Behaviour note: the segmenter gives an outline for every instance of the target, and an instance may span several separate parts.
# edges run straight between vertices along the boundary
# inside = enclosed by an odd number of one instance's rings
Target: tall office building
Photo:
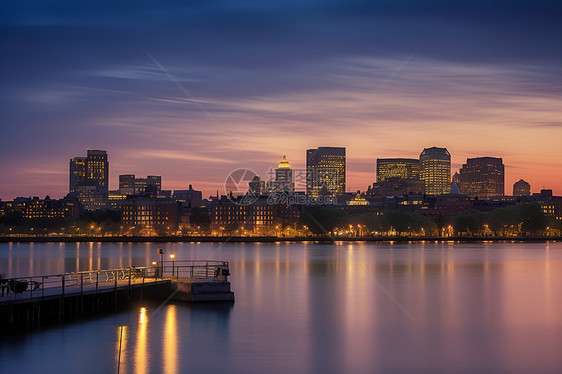
[[[80,202],[86,210],[93,210],[105,208],[107,202],[109,171],[109,164],[106,151],[100,150],[87,150],[87,157],[76,157],[70,160],[69,187],[70,195],[78,198]]]
[[[417,194],[424,193],[424,185],[420,178],[420,162],[418,159],[396,158],[378,158],[376,161],[376,167],[377,173],[376,178],[377,182],[373,184],[372,190],[369,186],[369,194],[372,195],[398,196],[412,193]]]
[[[324,193],[335,195],[344,194],[346,190],[346,150],[342,147],[318,147],[320,148],[307,150],[307,194],[313,196],[317,196]]]
[[[420,155],[420,179],[424,182],[425,188],[425,193],[429,195],[437,195],[449,193],[451,188],[451,156],[446,148],[432,147],[430,148],[425,148]]]
[[[76,192],[77,188],[80,187],[86,186],[86,157],[76,157],[70,160],[70,170],[69,177],[70,175],[69,188],[69,192],[72,193]]]
[[[521,179],[513,184],[513,196],[530,196],[531,192],[531,188],[529,183],[522,179]]]
[[[87,150],[87,157],[76,157],[70,160],[70,177],[69,192],[75,192],[78,187],[95,187],[101,190],[108,190],[109,164],[106,151],[98,150]]]
[[[86,160],[86,186],[95,186],[102,190],[106,190],[106,192],[108,188],[109,172],[109,164],[108,159],[107,152],[103,150],[88,150]]]
[[[490,157],[478,157],[476,158],[467,158],[467,162],[461,168],[458,175],[458,187],[460,192],[473,198],[486,199],[496,196],[500,196],[504,195],[504,166],[502,158]]]
[[[397,178],[403,180],[420,180],[420,162],[418,159],[396,158],[377,158],[376,163],[376,167],[377,173],[376,178],[377,182],[383,182],[391,178]]]

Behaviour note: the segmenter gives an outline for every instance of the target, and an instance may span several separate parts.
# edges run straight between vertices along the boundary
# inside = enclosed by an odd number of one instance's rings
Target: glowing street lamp
[[[172,277],[174,276],[175,268],[175,262],[174,260],[175,256],[174,254],[170,254],[170,257],[172,261]]]

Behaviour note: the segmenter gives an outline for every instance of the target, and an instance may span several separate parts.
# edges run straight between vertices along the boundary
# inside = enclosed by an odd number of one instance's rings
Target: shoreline
[[[399,237],[371,237],[337,238],[334,240],[328,237],[226,237],[200,236],[186,236],[144,237],[137,236],[131,237],[91,237],[85,236],[83,237],[0,237],[0,243],[70,243],[93,242],[124,243],[167,243],[184,242],[195,243],[199,242],[220,243],[243,243],[310,242],[321,243],[342,242],[459,242],[541,242],[562,241],[562,237],[536,237],[532,236],[522,237],[465,237],[461,236],[443,237],[411,237],[407,236]]]

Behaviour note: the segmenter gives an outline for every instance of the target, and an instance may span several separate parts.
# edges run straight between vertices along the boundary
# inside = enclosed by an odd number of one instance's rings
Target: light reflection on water
[[[237,300],[234,305],[214,304],[193,305],[173,304],[162,307],[147,303],[131,311],[11,337],[0,342],[0,372],[70,372],[89,373],[114,372],[119,362],[121,372],[150,373],[216,372],[327,373],[423,372],[428,373],[558,373],[562,364],[562,243],[383,244],[343,243],[336,245],[297,244],[128,244],[94,243],[60,244],[36,243],[32,244],[0,244],[0,272],[12,276],[64,272],[147,264],[157,259],[156,248],[162,246],[178,260],[197,259],[218,259],[231,261],[231,282]],[[119,326],[125,326],[120,359],[118,361]]]

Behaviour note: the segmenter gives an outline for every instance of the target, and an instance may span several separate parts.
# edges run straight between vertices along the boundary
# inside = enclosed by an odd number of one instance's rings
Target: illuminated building
[[[161,176],[147,176],[147,178],[135,178],[135,195],[158,195],[161,189]]]
[[[277,169],[275,169],[275,180],[267,182],[266,190],[271,193],[278,192],[289,192],[289,193],[294,191],[294,187],[292,171],[291,166],[284,155],[282,160],[279,164]]]
[[[107,207],[110,209],[115,210],[119,210],[121,202],[127,198],[127,194],[123,192],[120,190],[112,190],[108,191],[108,198]]]
[[[13,201],[0,202],[0,216],[15,211],[21,212],[23,218],[29,219],[46,218],[50,219],[59,218],[71,218],[75,219],[79,218],[80,210],[80,206],[78,201],[74,199],[64,199],[56,200],[46,197],[43,201],[37,197],[32,198],[18,198]]]
[[[468,158],[466,163],[461,168],[458,175],[455,180],[458,184],[459,191],[467,195],[472,198],[487,199],[494,196],[500,196],[504,195],[504,166],[502,158],[490,157],[479,157],[477,158]]]
[[[75,191],[68,196],[75,197],[79,200],[81,204],[83,209],[87,211],[101,210],[107,208],[108,198],[108,191],[101,190],[97,187],[93,186],[79,186],[81,187],[76,187]]]
[[[70,160],[70,171],[69,175],[70,177],[69,188],[69,192],[71,193],[75,192],[77,187],[86,186],[86,157],[76,157]]]
[[[135,194],[135,175],[131,174],[127,174],[123,175],[119,175],[119,190],[124,193],[127,194]]]
[[[420,161],[416,159],[398,158],[378,158],[376,162],[377,174],[377,182],[373,186],[368,189],[367,194],[373,196],[398,196],[410,194],[419,194],[424,193],[424,185],[420,178]]]
[[[437,195],[449,193],[451,185],[451,156],[446,148],[430,147],[432,148],[425,148],[420,155],[420,178],[424,183],[425,193],[429,195]]]
[[[256,175],[249,183],[249,193],[255,196],[258,196],[266,192],[265,182],[261,180],[261,178],[260,177]]]
[[[418,159],[396,158],[377,158],[376,163],[377,177],[377,182],[385,181],[390,178],[396,178],[404,180],[413,180],[420,181],[420,162]]]
[[[243,227],[248,230],[264,229],[269,228],[275,225],[288,225],[296,223],[300,216],[300,207],[296,205],[272,204],[268,204],[267,201],[259,199],[256,203],[248,205],[243,205],[235,204],[230,202],[222,204],[213,205],[211,208],[211,227],[215,230],[232,230]]]
[[[103,150],[88,150],[86,160],[86,185],[91,186],[96,186],[107,191],[109,183],[108,184],[109,176],[109,164],[107,154],[107,152]]]
[[[132,174],[127,174],[123,175],[119,175],[119,190],[127,194],[135,195],[152,196],[156,197],[160,193],[161,189],[161,176],[148,176],[145,178],[137,178]]]
[[[358,194],[351,200],[346,202],[349,205],[355,206],[360,205],[369,205],[369,200],[368,202],[365,198],[361,197],[360,193],[356,193]]]
[[[343,195],[346,190],[346,150],[342,147],[319,147],[318,149],[307,149],[307,194],[316,197],[322,194]]]
[[[69,187],[70,196],[77,197],[86,210],[106,209],[107,201],[109,174],[109,164],[106,150],[87,150],[87,157],[76,157],[70,160]]]
[[[121,218],[123,225],[133,226],[145,228],[148,227],[173,231],[177,229],[179,222],[179,205],[174,199],[163,199],[151,197],[135,197],[128,198],[121,203]]]

